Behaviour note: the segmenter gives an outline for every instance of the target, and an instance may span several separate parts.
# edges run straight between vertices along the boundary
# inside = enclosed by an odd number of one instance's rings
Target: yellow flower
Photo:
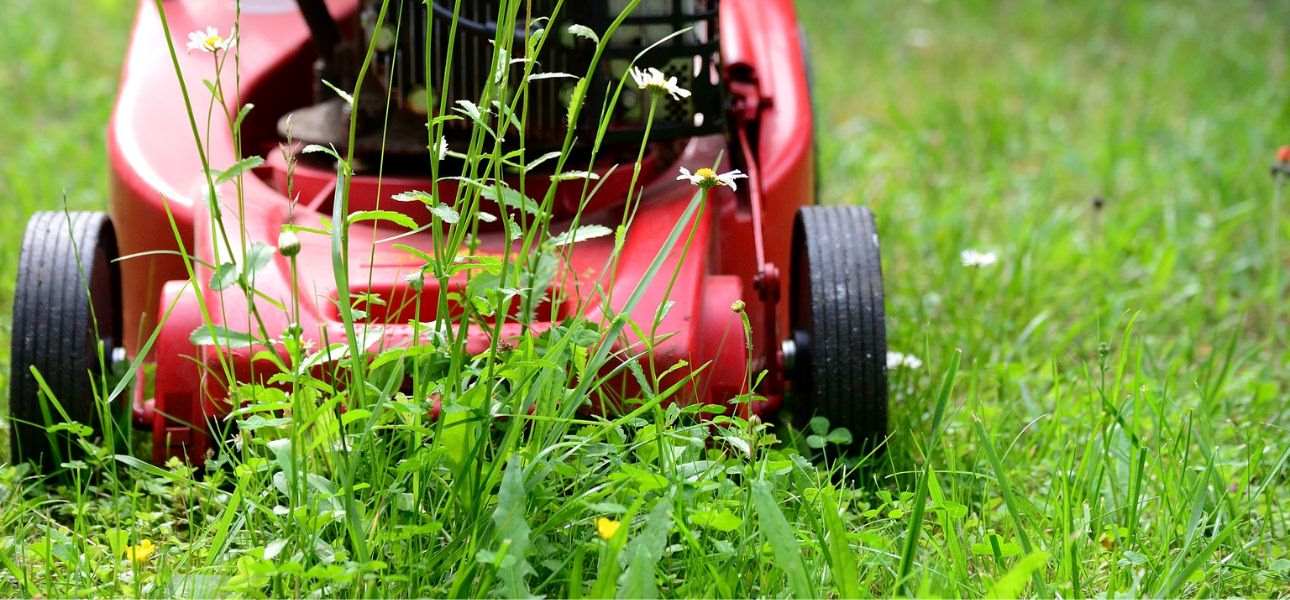
[[[143,539],[138,544],[125,547],[125,557],[135,564],[147,561],[156,549],[154,544],[151,540]]]
[[[618,521],[604,517],[600,517],[596,519],[597,533],[602,540],[608,541],[613,538],[620,528],[622,524]]]

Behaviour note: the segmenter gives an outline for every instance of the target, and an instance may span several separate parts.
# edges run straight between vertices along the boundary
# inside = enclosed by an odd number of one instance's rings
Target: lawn
[[[1290,5],[1250,0],[1178,2],[799,1],[813,49],[825,202],[869,204],[880,218],[891,349],[921,358],[922,366],[893,370],[893,437],[882,464],[839,486],[785,447],[759,464],[785,470],[771,493],[736,477],[688,499],[703,518],[677,516],[633,502],[662,493],[642,484],[603,495],[591,474],[561,475],[565,487],[530,491],[526,522],[534,528],[532,592],[558,596],[615,590],[604,567],[623,546],[596,540],[595,516],[640,513],[630,535],[667,540],[653,553],[629,543],[630,561],[652,559],[652,578],[663,595],[1030,595],[1290,596],[1290,309],[1283,307],[1290,271],[1290,206],[1277,207],[1270,167],[1277,147],[1290,142]],[[20,483],[17,469],[3,468],[0,479],[0,595],[209,594],[217,584],[247,594],[361,593],[484,594],[503,583],[477,575],[495,562],[490,519],[516,517],[507,499],[484,498],[471,524],[401,515],[383,543],[411,548],[379,554],[380,568],[347,554],[340,536],[301,541],[299,524],[270,509],[235,513],[243,490],[272,490],[268,482],[210,490],[183,476],[141,472],[113,485],[122,495]],[[7,315],[22,222],[35,209],[100,207],[106,188],[103,131],[131,12],[129,2],[0,0],[0,137],[8,146],[1,161],[0,300]],[[145,538],[158,542],[157,556],[133,567],[78,564],[76,556],[113,555]],[[299,572],[272,566],[284,546],[302,561],[319,569]],[[964,249],[990,253],[998,262],[970,268],[960,258]],[[651,480],[649,456],[630,465],[637,483]],[[447,499],[438,508],[459,517]]]

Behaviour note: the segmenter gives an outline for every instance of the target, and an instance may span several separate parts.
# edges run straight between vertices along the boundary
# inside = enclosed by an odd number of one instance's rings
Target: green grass
[[[1276,146],[1290,141],[1290,8],[1267,2],[1119,3],[801,1],[814,48],[826,201],[869,203],[882,233],[891,349],[918,355],[924,367],[893,372],[894,438],[882,464],[843,486],[785,444],[746,458],[688,444],[713,433],[674,412],[641,415],[640,423],[582,425],[552,439],[584,448],[566,461],[542,462],[540,435],[509,430],[499,447],[476,457],[444,450],[404,469],[434,477],[412,482],[395,476],[397,453],[364,456],[366,491],[339,495],[330,480],[313,480],[308,502],[276,489],[271,474],[292,469],[271,451],[235,472],[197,482],[184,468],[146,469],[108,460],[92,486],[41,486],[0,469],[0,595],[209,595],[218,586],[248,595],[359,594],[546,594],[783,595],[1090,596],[1095,595],[1290,596],[1290,489],[1287,402],[1290,380],[1285,284],[1290,267],[1290,220],[1274,218],[1269,167]],[[9,148],[0,169],[9,245],[0,250],[0,296],[8,300],[22,216],[39,208],[95,206],[104,192],[102,133],[129,11],[106,1],[80,15],[49,3],[0,0],[9,18],[0,30],[0,132]],[[361,541],[352,525],[327,521],[339,502],[356,498],[379,529]],[[118,558],[123,544],[155,540],[158,553],[136,570]],[[974,270],[960,265],[959,252],[971,248],[997,252],[999,263]],[[699,461],[713,461],[726,471],[682,482]],[[608,542],[595,536],[599,516],[624,523]],[[478,473],[426,466],[474,460]],[[737,423],[722,433],[746,441],[757,437]]]

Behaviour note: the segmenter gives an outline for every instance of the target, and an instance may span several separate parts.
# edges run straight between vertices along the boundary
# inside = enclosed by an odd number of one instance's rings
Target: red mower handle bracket
[[[762,304],[762,332],[760,365],[753,365],[766,370],[767,397],[778,398],[784,391],[783,357],[780,348],[777,319],[778,306],[781,296],[781,273],[779,267],[767,260],[764,217],[764,194],[755,143],[758,137],[762,111],[770,107],[773,101],[762,94],[756,70],[746,63],[733,63],[727,69],[727,79],[732,99],[730,117],[743,166],[748,176],[745,197],[751,213],[755,259],[758,266],[753,281],[753,286]]]

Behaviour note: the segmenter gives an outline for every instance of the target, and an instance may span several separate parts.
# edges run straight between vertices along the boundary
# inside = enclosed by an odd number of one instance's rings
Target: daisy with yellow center
[[[611,540],[619,530],[621,526],[621,522],[604,517],[598,517],[596,521],[597,534],[602,540],[607,541]]]
[[[232,36],[225,38],[221,36],[215,27],[208,27],[203,30],[194,31],[188,34],[188,38],[187,47],[188,51],[201,51],[213,54],[228,49],[232,44]]]
[[[145,562],[155,551],[155,545],[151,540],[143,539],[137,544],[125,547],[125,557],[131,562],[137,564]]]
[[[705,167],[699,169],[692,173],[686,168],[682,167],[676,180],[685,180],[705,190],[715,187],[722,186],[737,190],[736,180],[748,177],[740,171],[736,170],[718,174],[713,169]]]
[[[679,86],[677,76],[669,77],[659,69],[651,67],[646,69],[632,67],[630,72],[633,79],[640,90],[660,95],[666,94],[678,101],[689,97],[691,92]]]

